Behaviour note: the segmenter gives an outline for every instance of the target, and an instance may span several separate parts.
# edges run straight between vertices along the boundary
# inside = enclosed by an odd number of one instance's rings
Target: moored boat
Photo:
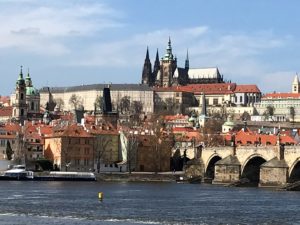
[[[23,165],[14,165],[12,169],[5,171],[3,175],[1,177],[0,175],[0,180],[33,180],[34,178],[34,173],[31,171],[27,171],[25,166]]]

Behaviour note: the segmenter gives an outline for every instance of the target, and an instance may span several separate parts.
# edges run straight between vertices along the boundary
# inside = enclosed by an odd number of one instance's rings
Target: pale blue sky
[[[45,86],[64,86],[99,83],[139,83],[147,45],[153,62],[156,50],[158,47],[160,56],[164,55],[168,37],[171,36],[173,52],[178,57],[178,66],[183,66],[187,47],[190,55],[190,67],[195,68],[217,66],[226,79],[242,84],[257,84],[263,92],[278,91],[290,91],[291,83],[296,72],[300,71],[300,37],[300,1],[290,1],[253,0],[249,1],[235,0],[126,0],[79,0],[75,1],[49,0],[0,0],[0,95],[7,95],[13,92],[20,65],[24,66],[26,72],[29,66],[34,85],[38,88]]]

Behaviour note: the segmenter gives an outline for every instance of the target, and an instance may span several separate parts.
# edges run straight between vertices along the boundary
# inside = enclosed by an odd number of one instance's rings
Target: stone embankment
[[[179,179],[177,178],[181,175],[180,174],[166,173],[130,173],[132,174],[126,173],[98,173],[100,174],[95,173],[96,177],[97,177],[97,181],[107,181],[126,182],[174,182]]]

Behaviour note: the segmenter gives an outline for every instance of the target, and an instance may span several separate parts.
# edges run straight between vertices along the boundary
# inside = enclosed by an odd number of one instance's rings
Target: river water
[[[273,225],[294,224],[300,224],[300,192],[288,192],[254,188],[237,188],[198,184],[154,183],[125,183],[93,182],[47,182],[29,181],[25,182],[17,181],[0,181],[0,225],[9,224],[19,225],[24,224],[45,225],[49,224],[70,225],[86,224],[91,225],[111,225],[122,224],[126,225],[139,224],[253,224]],[[104,192],[103,202],[98,200],[98,192]]]

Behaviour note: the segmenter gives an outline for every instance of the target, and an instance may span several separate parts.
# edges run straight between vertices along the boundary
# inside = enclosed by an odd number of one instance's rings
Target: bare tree
[[[95,111],[100,110],[102,113],[103,111],[103,96],[97,95],[97,96],[94,103]]]
[[[140,117],[142,112],[143,106],[142,102],[138,101],[133,101],[131,105],[132,117],[132,122],[136,124],[137,125],[141,122],[140,119]]]
[[[175,143],[174,139],[174,135],[172,133],[165,130],[165,128],[162,116],[154,115],[152,118],[152,126],[150,127],[152,134],[151,136],[150,134],[150,143],[152,143],[152,154],[154,165],[154,172],[156,173],[160,171],[162,171],[164,166],[161,164],[168,163],[168,166],[169,165],[171,157],[171,152],[173,147]],[[168,169],[169,170],[170,169],[170,165]]]
[[[124,114],[128,112],[129,112],[130,108],[130,98],[129,96],[125,96],[121,98],[120,103],[120,110],[122,114]]]
[[[63,110],[64,106],[64,102],[62,98],[58,98],[53,101],[56,103],[56,107],[61,111]]]
[[[82,105],[82,102],[81,97],[76,95],[77,94],[72,94],[69,100],[69,104],[70,104],[72,105],[74,110],[76,110],[80,108],[78,107]]]
[[[112,161],[112,156],[108,153],[112,153],[111,144],[112,146],[112,140],[110,136],[108,135],[97,135],[95,139],[94,144],[93,146],[96,158],[97,172],[98,173],[100,173],[101,163],[102,162],[107,162],[111,163]]]

